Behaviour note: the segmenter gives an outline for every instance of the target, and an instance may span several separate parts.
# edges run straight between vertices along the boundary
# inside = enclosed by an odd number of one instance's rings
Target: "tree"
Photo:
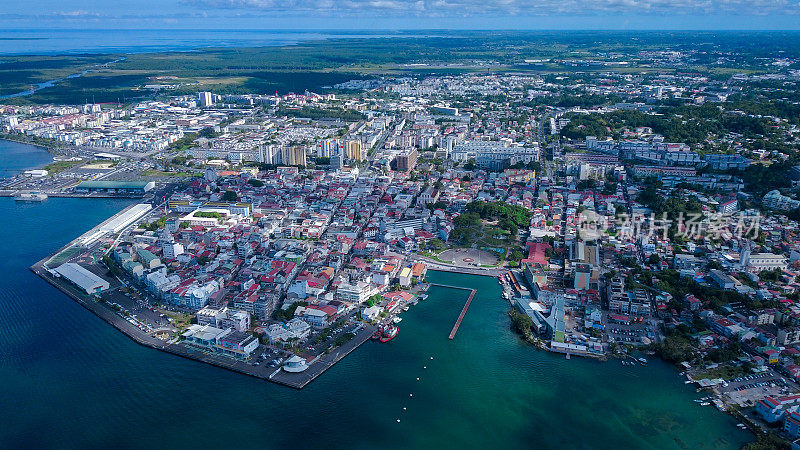
[[[508,259],[510,261],[519,262],[524,258],[524,254],[521,250],[517,249],[513,249],[509,254]]]
[[[428,247],[435,251],[440,251],[446,248],[446,244],[441,240],[436,238],[431,240],[428,243]]]
[[[511,318],[511,326],[514,331],[526,337],[530,335],[533,324],[532,320],[527,315],[523,314],[518,311],[514,309],[510,312]]]
[[[222,201],[233,202],[238,200],[238,196],[236,192],[231,190],[227,190],[223,195],[222,197]]]
[[[662,342],[656,345],[656,352],[665,360],[677,363],[685,361],[689,361],[693,359],[694,351],[693,347],[687,338],[681,335],[672,335],[666,337]]]
[[[250,185],[254,187],[263,187],[264,185],[263,181],[260,180],[255,178],[252,178],[247,181],[249,185]]]
[[[755,441],[744,445],[743,450],[790,450],[791,445],[777,436],[771,433],[759,433]]]

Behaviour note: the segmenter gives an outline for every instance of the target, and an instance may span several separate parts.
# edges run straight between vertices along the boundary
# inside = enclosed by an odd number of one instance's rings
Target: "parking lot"
[[[642,338],[647,338],[648,341],[653,341],[656,335],[654,326],[650,319],[646,318],[640,323],[625,324],[617,323],[612,323],[606,318],[606,336],[609,341],[632,344],[639,344],[643,343]]]
[[[775,396],[786,395],[795,391],[796,387],[782,376],[772,372],[767,373],[750,375],[733,379],[716,388],[726,399],[727,402],[734,403],[742,407],[747,407],[752,406],[759,400],[770,395]]]

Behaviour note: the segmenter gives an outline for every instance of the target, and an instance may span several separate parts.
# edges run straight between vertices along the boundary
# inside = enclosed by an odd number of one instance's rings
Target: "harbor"
[[[0,332],[11,355],[0,369],[6,382],[0,390],[4,398],[26,402],[26,414],[9,417],[10,423],[28,427],[54,406],[63,412],[58,420],[49,422],[53,439],[67,435],[87,421],[115,430],[113,439],[132,437],[145,445],[181,446],[181,436],[141,431],[156,417],[171,417],[167,426],[178,427],[186,433],[202,433],[210,416],[195,408],[174,415],[175,407],[188,397],[211,389],[219,393],[213,414],[229,431],[242,434],[246,443],[256,446],[313,415],[342,416],[341,421],[317,424],[315,435],[306,438],[306,444],[346,449],[352,442],[351,434],[342,430],[369,424],[376,432],[366,439],[370,446],[389,446],[404,438],[409,448],[453,445],[490,446],[495,438],[471,432],[478,421],[502,434],[513,436],[517,420],[535,421],[548,429],[559,430],[568,414],[577,425],[604,439],[603,448],[673,447],[676,438],[690,448],[704,445],[710,432],[727,438],[715,447],[734,450],[751,438],[714,407],[697,407],[695,390],[683,384],[671,367],[653,360],[646,367],[596,363],[538,351],[523,343],[507,328],[507,304],[499,300],[503,294],[495,278],[430,271],[428,282],[468,287],[478,290],[454,340],[446,339],[467,296],[435,286],[419,293],[419,303],[401,314],[400,333],[388,344],[366,342],[299,391],[278,385],[198,362],[197,355],[178,358],[166,351],[154,351],[126,337],[54,289],[26,269],[37,259],[63,246],[63,236],[78,236],[122,207],[124,201],[92,201],[96,210],[90,215],[79,214],[87,201],[76,199],[50,199],[21,216],[21,224],[38,230],[33,245],[10,245],[9,264],[3,283],[18,289],[0,293],[6,306],[0,315],[5,324],[31,323],[31,327],[6,326]],[[616,420],[605,427],[572,412],[591,407],[598,401],[610,406],[603,412]],[[90,430],[72,438],[76,446],[89,447],[110,441]],[[443,410],[438,405],[457,398],[458,411],[476,406],[474,417],[464,423],[460,412]],[[23,438],[2,426],[0,437],[10,446],[23,446]],[[485,413],[478,405],[488,402],[516,406],[520,401],[539,406],[531,409],[502,406]],[[0,198],[0,210],[11,215],[27,205]],[[542,445],[553,447],[566,444],[556,432],[543,437]],[[608,402],[612,399],[634,399],[641,415],[626,414],[633,400],[624,400],[618,407]],[[40,331],[51,329],[53,314],[65,322],[49,338]],[[667,432],[647,424],[667,419],[676,424]],[[273,418],[252,429],[249,414]],[[591,382],[598,377],[619,380],[605,387]],[[46,387],[56,373],[61,383],[56,391]],[[511,447],[523,446],[528,437],[512,437]],[[645,444],[633,430],[644,430],[650,434]],[[590,439],[579,439],[575,445],[589,445]],[[182,380],[178,383],[165,383],[165,377]],[[47,337],[47,346],[32,345]],[[148,414],[140,414],[143,402],[147,404]],[[643,394],[645,386],[658,386]],[[566,405],[557,398],[571,398]],[[498,356],[505,362],[498,367]]]
[[[31,271],[55,287],[60,291],[138,344],[168,353],[297,389],[301,389],[318,377],[360,346],[372,336],[377,327],[367,324],[350,340],[330,353],[321,355],[308,365],[308,369],[295,373],[262,365],[257,365],[184,345],[177,342],[158,339],[131,320],[122,316],[111,307],[112,302],[107,299],[103,301],[96,297],[80,292],[64,278],[56,276],[49,264],[60,264],[78,258],[74,249],[83,249],[77,253],[97,251],[102,247],[104,236],[106,241],[110,239],[109,224],[115,224],[143,205],[133,204],[110,217],[61,248],[57,252],[42,259],[30,267]],[[94,262],[88,268],[92,272],[105,277],[107,271],[98,258],[94,258]]]

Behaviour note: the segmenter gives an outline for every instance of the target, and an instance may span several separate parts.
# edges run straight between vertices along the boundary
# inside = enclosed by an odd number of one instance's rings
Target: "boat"
[[[409,306],[405,306],[402,310],[403,311],[407,311],[409,310]]]
[[[643,365],[646,365],[648,361],[645,358],[641,357],[642,358],[638,358],[639,363]]]
[[[294,373],[298,373],[307,370],[309,366],[304,358],[294,355],[286,361],[286,362],[283,366],[283,370],[287,372]]]
[[[21,193],[16,195],[15,198],[16,201],[41,202],[47,200],[48,196],[43,193],[29,192],[27,193]]]
[[[371,337],[372,340],[377,340],[381,337],[382,333],[382,329],[379,329],[375,331],[375,332]]]
[[[428,295],[427,294],[423,294],[423,295],[418,296],[419,300],[423,300],[423,301],[427,299],[428,297]]]
[[[398,332],[398,327],[394,325],[388,325],[383,331],[379,340],[380,342],[385,343],[390,341],[395,338]]]
[[[708,406],[711,404],[708,402],[702,402],[701,401],[700,406]]]
[[[396,324],[402,321],[402,318],[397,316],[396,316],[392,319],[393,323],[395,323]]]

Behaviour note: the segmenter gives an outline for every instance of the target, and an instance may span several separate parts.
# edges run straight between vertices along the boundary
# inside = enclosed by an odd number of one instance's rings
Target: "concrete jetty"
[[[463,319],[466,314],[469,307],[477,291],[474,289],[458,286],[449,285],[436,283],[429,283],[431,286],[435,286],[448,288],[466,290],[470,292],[469,296],[461,311],[448,337],[451,341],[454,338]]]

